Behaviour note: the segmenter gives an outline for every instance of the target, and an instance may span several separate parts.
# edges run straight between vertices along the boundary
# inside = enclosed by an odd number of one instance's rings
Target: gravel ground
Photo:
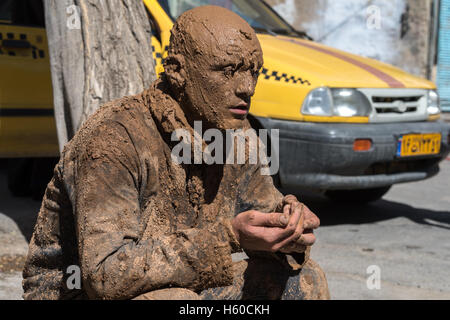
[[[321,218],[321,228],[317,231],[318,241],[313,247],[312,256],[322,267],[327,275],[332,299],[450,299],[450,191],[450,160],[442,163],[440,174],[431,179],[421,182],[397,185],[381,200],[366,206],[338,205],[318,196],[305,196],[300,198]],[[22,299],[21,270],[40,203],[27,198],[13,198],[6,189],[6,171],[0,168],[0,193],[2,197],[0,204],[0,250],[0,299]],[[381,283],[380,289],[369,290],[366,283],[369,276],[366,269],[373,264],[379,267]]]

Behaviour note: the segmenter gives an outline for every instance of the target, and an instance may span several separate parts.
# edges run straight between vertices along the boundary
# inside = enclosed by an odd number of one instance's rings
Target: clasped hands
[[[284,196],[279,212],[265,213],[254,210],[243,212],[237,215],[232,221],[233,230],[242,248],[251,250],[275,252],[290,253],[301,253],[305,251],[307,246],[313,245],[315,241],[315,237],[313,230],[318,228],[320,224],[319,218],[293,195]]]

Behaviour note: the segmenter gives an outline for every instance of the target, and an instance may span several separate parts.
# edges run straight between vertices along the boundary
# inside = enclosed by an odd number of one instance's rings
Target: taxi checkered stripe
[[[0,32],[0,41],[5,40],[27,40],[27,35],[22,33],[17,35],[13,33],[9,32],[4,35],[4,34]],[[44,50],[42,50],[34,46],[31,46],[33,59],[44,58],[45,58],[45,54]],[[11,56],[16,56],[16,53],[13,51],[7,51],[7,53],[4,47],[3,49],[0,45],[0,55],[5,54],[7,54]]]
[[[308,80],[304,80],[300,77],[290,76],[289,75],[285,73],[279,74],[279,72],[277,71],[269,71],[268,69],[264,68],[263,68],[260,73],[264,78],[264,79],[268,80],[273,78],[276,81],[283,81],[287,83],[292,83],[296,84],[299,83],[303,85],[303,84],[307,84],[309,87],[311,84]]]
[[[156,58],[155,60],[154,58],[154,63],[156,66],[158,59],[159,59],[161,63],[162,64],[163,64],[165,59],[162,57],[162,53],[158,52],[155,52],[155,48],[152,44],[152,50]],[[166,48],[168,48],[167,45]]]
[[[263,67],[259,75],[264,77],[264,79],[268,80],[272,78],[276,81],[280,81],[284,80],[284,82],[288,83],[292,83],[296,84],[299,83],[303,85],[305,84],[309,86],[312,84],[307,80],[303,80],[301,77],[289,76],[285,73],[280,74],[279,76],[278,71],[273,71],[269,72],[269,70]],[[157,59],[162,59],[161,60],[161,64],[163,64],[165,59],[161,57],[163,55],[159,52],[155,52],[155,48],[152,44],[152,49],[155,54],[156,58],[156,59],[154,59],[155,66],[157,63]],[[169,47],[169,46],[165,45],[164,52],[168,51]]]

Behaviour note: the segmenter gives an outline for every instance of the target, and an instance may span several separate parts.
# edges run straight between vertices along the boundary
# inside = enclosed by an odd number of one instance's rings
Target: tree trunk
[[[151,31],[146,9],[141,0],[44,0],[46,25],[49,47],[53,89],[55,114],[60,151],[73,136],[87,118],[100,106],[104,103],[123,96],[136,94],[148,87],[155,77],[151,45]]]

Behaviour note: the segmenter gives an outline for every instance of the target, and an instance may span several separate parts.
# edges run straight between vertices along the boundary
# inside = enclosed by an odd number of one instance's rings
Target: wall
[[[399,67],[413,74],[426,77],[428,69],[430,23],[432,0],[301,0],[266,0],[273,8],[297,29],[306,31],[317,41],[346,51],[376,59]]]
[[[441,104],[444,111],[450,112],[450,0],[441,0],[440,30],[439,35],[438,65],[438,78],[437,82],[439,87],[439,92],[441,100]]]

